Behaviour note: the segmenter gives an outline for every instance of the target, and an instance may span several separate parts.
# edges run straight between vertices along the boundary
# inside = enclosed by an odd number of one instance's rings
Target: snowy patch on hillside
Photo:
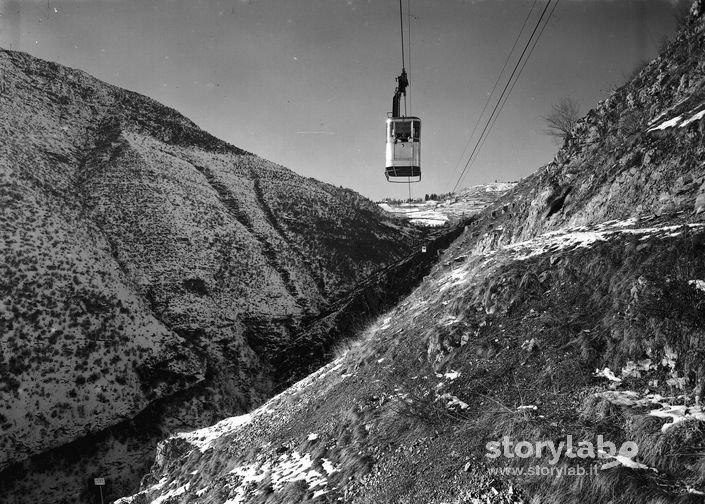
[[[660,124],[653,126],[647,130],[647,132],[662,131],[674,127],[685,127],[694,122],[703,119],[705,116],[705,108],[696,111],[697,108],[704,107],[702,104],[697,107],[686,114],[683,114],[662,122]],[[688,117],[684,119],[687,115]]]
[[[443,219],[431,218],[415,218],[410,220],[410,223],[414,225],[426,227],[436,227],[443,226],[447,222],[447,218],[442,220]]]
[[[435,227],[444,225],[453,219],[458,219],[474,215],[482,210],[517,184],[513,182],[497,182],[489,184],[476,186],[463,189],[458,193],[440,200],[417,201],[398,204],[391,204],[387,202],[378,203],[380,208],[399,217],[408,219],[411,224],[423,227]]]
[[[265,478],[269,476],[274,491],[281,491],[288,482],[304,481],[309,489],[314,491],[314,498],[329,492],[327,476],[340,470],[327,459],[323,459],[322,470],[326,475],[314,467],[316,463],[307,452],[302,455],[295,451],[290,454],[283,454],[274,461],[264,461],[260,456],[254,464],[239,466],[229,472],[236,477],[236,483],[230,486],[230,492],[236,495],[227,500],[224,504],[241,504],[247,501],[248,495],[248,489]]]
[[[212,443],[220,437],[234,431],[243,425],[252,421],[252,414],[246,414],[240,416],[227,418],[211,426],[188,432],[177,433],[174,437],[186,440],[190,444],[195,445],[202,453],[211,447]]]
[[[505,192],[513,188],[517,184],[514,182],[494,182],[496,183],[487,184],[485,187],[485,192]],[[472,191],[473,187],[468,190]],[[461,195],[463,194],[461,190]]]
[[[183,439],[203,452],[209,449],[215,441],[222,437],[232,433],[244,426],[252,422],[253,419],[259,416],[268,414],[276,407],[272,406],[285,395],[292,395],[300,391],[308,386],[315,381],[323,378],[330,373],[335,371],[341,368],[340,358],[322,368],[296,383],[288,389],[271,399],[266,403],[250,413],[234,417],[227,418],[211,426],[192,431],[177,433],[172,437],[175,438]]]
[[[514,261],[521,261],[547,254],[590,247],[598,242],[607,241],[619,235],[630,234],[639,236],[639,242],[655,238],[668,238],[678,236],[686,229],[703,228],[705,224],[672,225],[659,227],[637,228],[629,228],[637,223],[633,218],[622,221],[608,221],[592,227],[583,226],[548,232],[533,239],[507,245],[478,256],[463,256],[456,259],[452,268],[441,283],[440,292],[456,285],[467,283],[470,279],[470,273],[478,267],[477,260],[483,260],[486,267],[494,260],[497,254],[509,254]],[[691,284],[698,288],[698,284],[694,282]]]
[[[228,487],[230,494],[227,504],[238,504],[246,502],[252,497],[249,493],[253,486],[267,477],[271,479],[274,490],[279,491],[289,482],[304,481],[315,497],[329,493],[328,476],[341,471],[331,460],[324,458],[312,458],[311,454],[294,452],[279,455],[270,460],[264,455],[259,455],[256,460],[236,467],[230,470]],[[261,417],[266,417],[265,422],[275,420],[291,413],[282,408],[282,404],[314,383],[319,382],[332,373],[342,368],[342,359],[337,359],[293,385],[250,413],[225,419],[212,426],[188,432],[177,433],[169,439],[183,439],[203,453],[210,449],[219,440],[226,440]],[[183,479],[178,475],[172,475],[173,480],[166,476],[158,482],[134,495],[118,499],[117,504],[132,504],[137,497],[141,498],[159,493],[150,504],[160,504],[171,498],[179,496],[189,491],[189,484],[184,485]],[[214,489],[213,485],[195,487],[190,491],[200,497]],[[307,441],[315,441],[319,439],[319,433],[308,433]],[[340,380],[345,379],[348,375],[339,375]],[[367,330],[374,331],[375,324]],[[383,324],[386,320],[380,320],[377,324]],[[197,470],[189,475],[199,474]]]
[[[619,234],[628,234],[639,235],[641,241],[653,238],[663,238],[679,236],[683,231],[683,226],[677,225],[643,228],[627,228],[635,223],[631,219],[624,221],[610,221],[591,228],[584,226],[558,231],[549,232],[534,239],[509,245],[503,249],[515,253],[515,260],[525,260],[532,257],[561,250],[567,250],[588,247],[599,241],[606,241]],[[688,228],[702,228],[704,224],[688,224]]]
[[[164,477],[158,482],[144,490],[134,495],[120,498],[115,501],[114,500],[114,504],[132,504],[135,498],[144,496],[151,492],[159,490],[165,486],[168,482],[168,478]],[[153,503],[155,501],[149,501]],[[184,487],[184,491],[186,490]]]
[[[674,397],[666,398],[658,394],[641,395],[634,391],[607,391],[596,394],[596,395],[605,399],[611,403],[623,407],[632,407],[641,408],[655,405],[659,407],[650,411],[647,415],[671,420],[662,425],[661,431],[666,432],[675,425],[683,421],[690,420],[705,421],[705,412],[702,406],[675,405],[671,403],[676,399]]]
[[[649,415],[661,418],[672,419],[672,421],[664,424],[661,429],[663,433],[665,432],[678,423],[687,420],[692,419],[701,421],[705,421],[705,413],[700,406],[689,407],[684,405],[672,405],[665,403],[661,403],[661,408],[650,411]]]
[[[411,224],[426,227],[435,227],[445,225],[448,221],[448,217],[442,213],[435,210],[437,203],[434,201],[422,203],[405,203],[398,206],[385,203],[379,205],[382,209],[390,213],[407,218]]]
[[[677,116],[649,129],[648,132],[652,132],[658,130],[663,130],[677,126],[681,122],[682,118],[681,116]]]
[[[151,504],[161,504],[166,501],[172,498],[177,497],[185,493],[189,489],[190,485],[188,482],[187,484],[179,487],[175,489],[171,490],[164,494],[153,500]]]
[[[693,286],[698,290],[705,292],[705,280],[695,279],[697,280],[690,280],[688,284]]]

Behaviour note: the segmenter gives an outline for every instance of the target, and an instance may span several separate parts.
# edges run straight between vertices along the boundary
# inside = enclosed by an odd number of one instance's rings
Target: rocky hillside
[[[140,492],[118,502],[287,503],[293,502],[406,503],[705,503],[705,412],[702,404],[705,381],[705,117],[705,1],[695,1],[686,25],[660,56],[585,116],[552,162],[522,182],[490,208],[473,219],[420,286],[402,302],[360,331],[357,342],[341,350],[337,359],[248,415],[232,418],[205,429],[178,433],[161,443],[151,472],[146,476]]]
[[[180,114],[146,97],[106,84],[84,73],[17,52],[0,50],[0,235],[0,470],[2,501],[76,501],[89,490],[93,476],[107,476],[122,493],[134,486],[152,458],[156,440],[176,428],[201,426],[251,408],[271,396],[276,379],[272,363],[281,361],[294,335],[370,274],[404,258],[422,234],[353,192],[308,179],[210,136]]]

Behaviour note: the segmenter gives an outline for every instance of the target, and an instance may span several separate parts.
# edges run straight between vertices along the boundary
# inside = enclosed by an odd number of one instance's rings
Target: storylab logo
[[[630,441],[622,443],[618,449],[614,442],[606,441],[602,435],[598,435],[596,444],[590,441],[581,441],[574,443],[572,435],[567,435],[565,440],[556,444],[553,440],[543,441],[516,441],[507,436],[503,437],[501,441],[491,441],[486,444],[486,457],[493,459],[504,457],[508,459],[518,458],[523,459],[536,458],[546,462],[552,466],[558,464],[562,458],[575,459],[601,459],[607,461],[599,468],[607,469],[621,465],[638,465],[632,460],[638,455],[638,445]]]

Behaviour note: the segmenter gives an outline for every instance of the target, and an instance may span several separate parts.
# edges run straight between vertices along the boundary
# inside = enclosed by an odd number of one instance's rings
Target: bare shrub
[[[573,98],[562,98],[559,102],[553,105],[551,113],[544,117],[548,127],[543,132],[552,137],[559,144],[563,142],[570,137],[575,126],[580,116],[579,104]]]

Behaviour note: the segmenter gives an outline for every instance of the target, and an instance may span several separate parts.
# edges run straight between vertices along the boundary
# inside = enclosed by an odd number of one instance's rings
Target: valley
[[[101,498],[119,504],[348,502],[353,503],[693,503],[705,501],[705,97],[705,3],[694,0],[672,41],[574,123],[551,161],[520,180],[472,186],[439,198],[413,202],[372,201],[351,190],[309,178],[211,135],[177,111],[143,95],[104,82],[86,73],[15,50],[0,49],[0,237],[0,501],[87,503]],[[327,130],[300,130],[294,134],[336,136]]]

